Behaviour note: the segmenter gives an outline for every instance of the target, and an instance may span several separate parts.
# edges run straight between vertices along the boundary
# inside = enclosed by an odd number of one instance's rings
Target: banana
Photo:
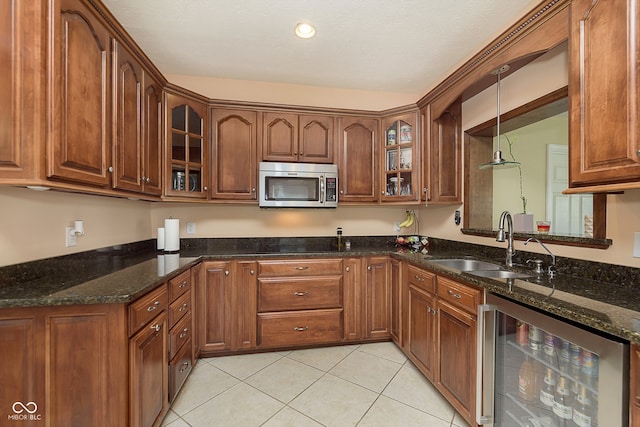
[[[398,224],[398,226],[402,228],[402,227],[406,227],[410,220],[410,211],[406,211],[406,216],[405,220]]]
[[[414,212],[412,211],[407,211],[407,215],[405,220],[401,222],[401,223],[397,225],[402,228],[407,228],[414,224],[415,219]]]
[[[415,220],[415,217],[413,211],[412,211],[408,214],[409,218],[409,222],[404,225],[405,228],[408,228],[412,226]]]

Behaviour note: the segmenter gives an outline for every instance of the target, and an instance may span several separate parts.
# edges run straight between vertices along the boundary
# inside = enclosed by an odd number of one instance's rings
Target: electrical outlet
[[[399,225],[401,223],[397,221],[393,223],[394,227],[394,232],[399,233],[401,229]]]
[[[196,224],[193,222],[187,222],[186,227],[186,233],[189,234],[195,234],[196,232]]]
[[[65,227],[66,233],[66,247],[72,247],[76,246],[76,240],[75,227]]]

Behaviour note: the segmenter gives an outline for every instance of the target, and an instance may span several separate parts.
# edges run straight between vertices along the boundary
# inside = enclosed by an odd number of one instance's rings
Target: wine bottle
[[[535,365],[531,357],[527,354],[520,367],[518,381],[518,393],[520,398],[528,402],[534,401],[537,396],[537,375],[535,369]]]
[[[569,382],[568,378],[564,376],[560,376],[557,383],[555,396],[553,406],[553,412],[559,417],[560,421],[567,421],[571,423],[573,419],[573,404],[569,387]]]
[[[583,384],[581,387],[573,409],[573,422],[579,427],[590,427],[594,426],[593,408],[589,393],[586,387]]]
[[[545,407],[547,409],[552,410],[555,398],[556,376],[554,370],[550,368],[547,368],[543,381],[543,384],[540,390],[540,396],[539,394],[540,401]]]

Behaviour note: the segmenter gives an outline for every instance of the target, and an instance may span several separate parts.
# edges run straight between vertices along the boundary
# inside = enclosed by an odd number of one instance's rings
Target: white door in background
[[[582,236],[584,232],[584,215],[593,216],[593,199],[591,194],[565,195],[561,192],[568,188],[568,145],[547,144],[546,212],[547,220],[551,220],[551,233],[565,235],[575,235]]]

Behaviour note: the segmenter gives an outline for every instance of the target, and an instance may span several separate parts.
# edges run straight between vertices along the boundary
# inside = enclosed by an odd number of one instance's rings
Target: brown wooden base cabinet
[[[630,413],[629,426],[636,427],[640,426],[640,345],[635,344],[630,347]]]

